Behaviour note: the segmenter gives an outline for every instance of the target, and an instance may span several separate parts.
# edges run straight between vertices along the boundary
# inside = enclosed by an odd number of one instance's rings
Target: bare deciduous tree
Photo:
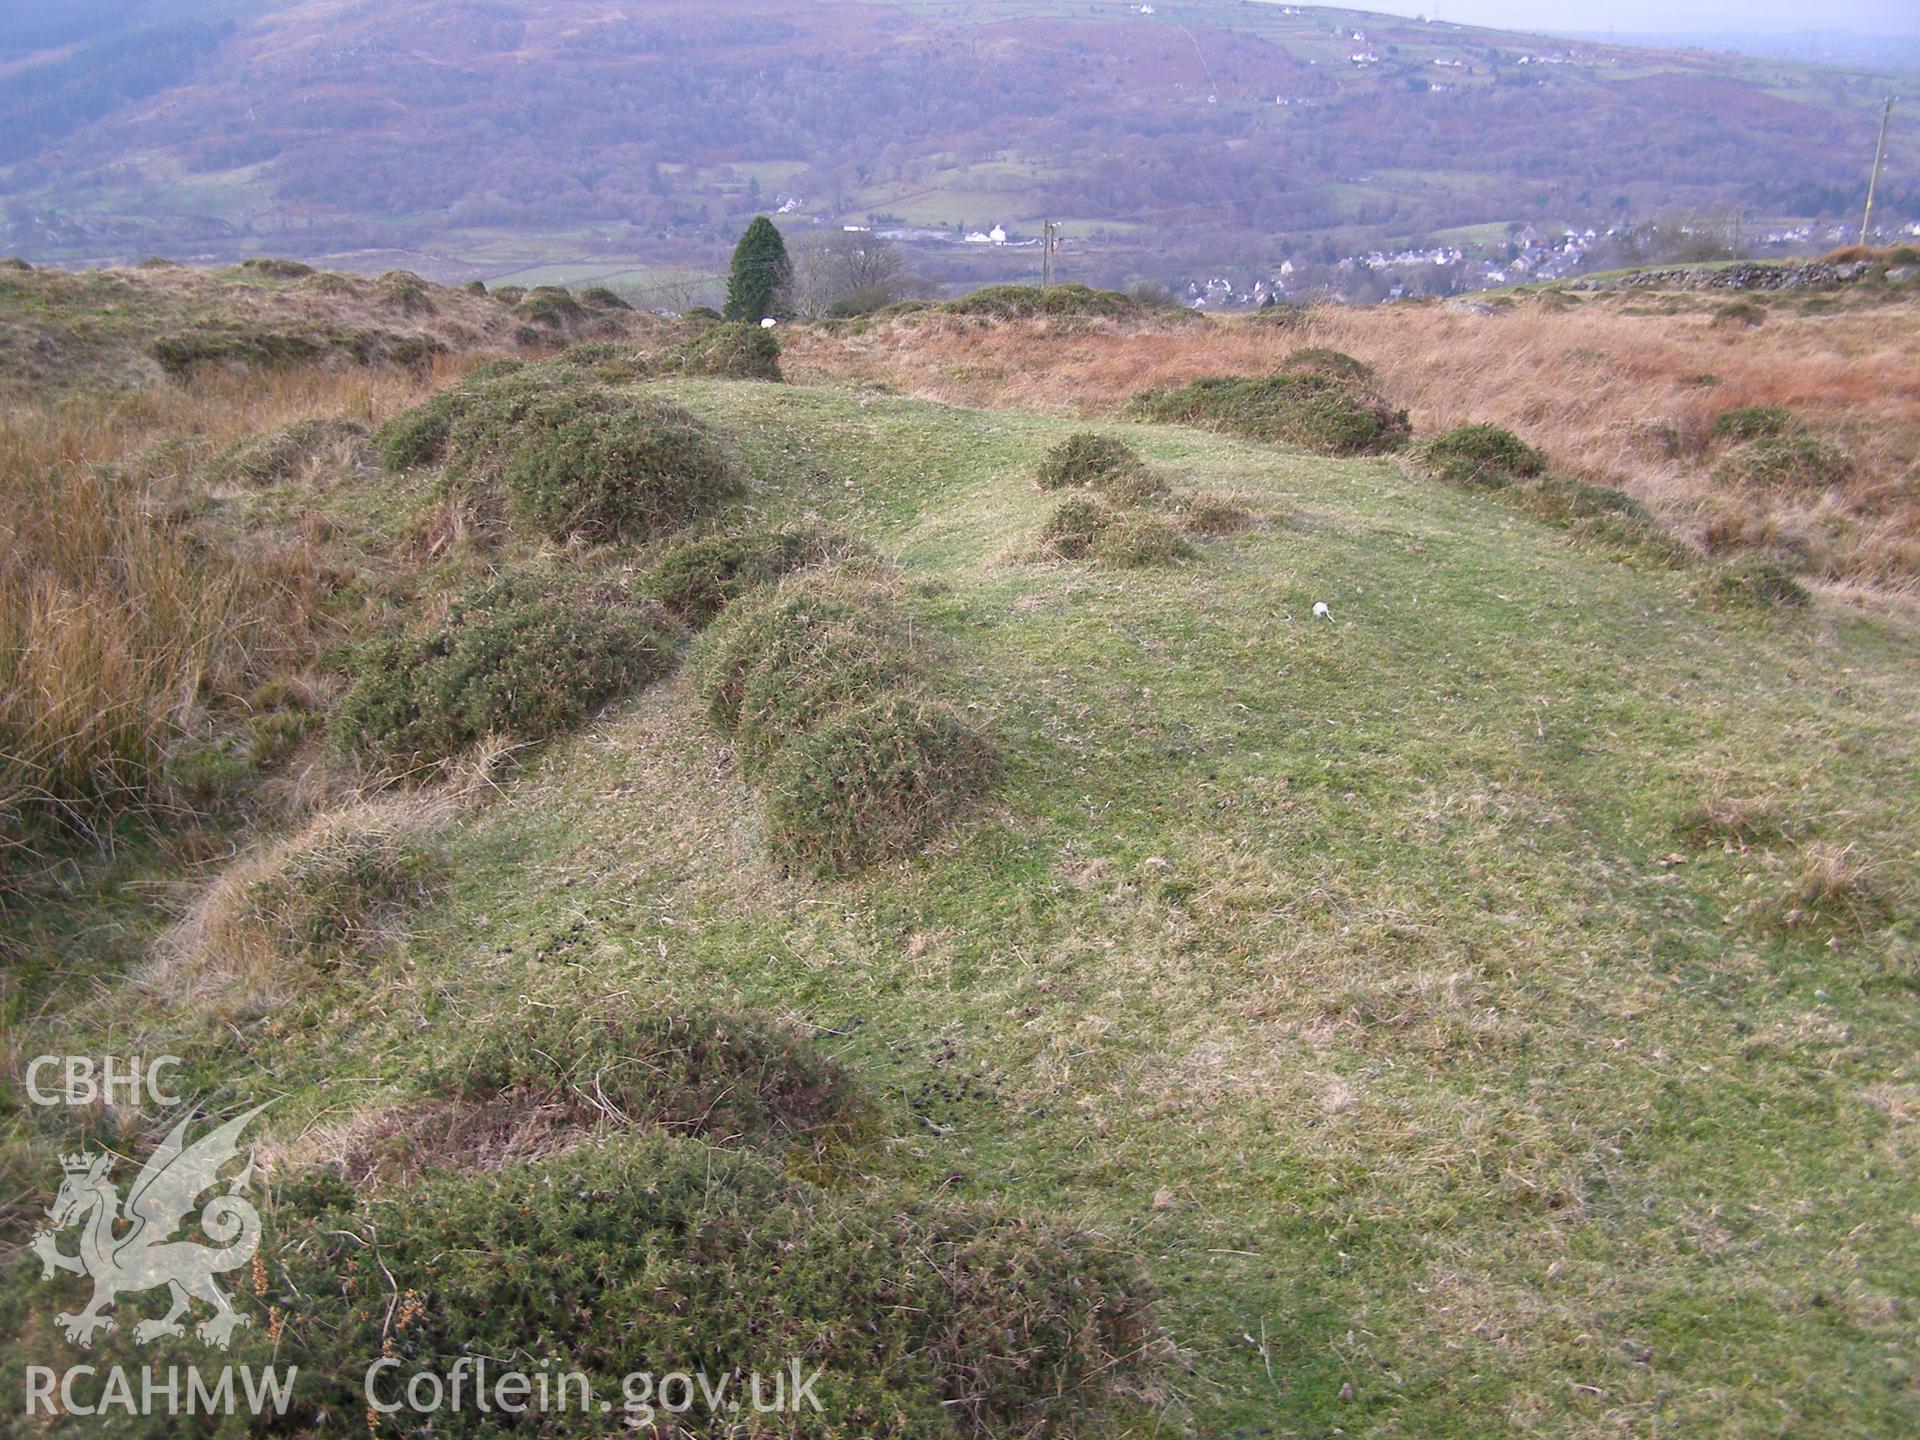
[[[883,306],[914,292],[919,283],[908,273],[900,251],[893,242],[870,232],[837,231],[806,238],[795,248],[791,306],[797,315],[813,319],[833,313],[861,313]]]

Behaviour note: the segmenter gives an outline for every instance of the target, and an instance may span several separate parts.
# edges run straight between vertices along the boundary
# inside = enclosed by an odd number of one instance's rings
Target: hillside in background
[[[1614,47],[1332,10],[1193,0],[1150,6],[1010,0],[978,4],[587,3],[583,0],[428,0],[419,4],[161,0],[136,6],[82,5],[19,21],[0,42],[0,249],[73,264],[157,253],[219,261],[269,251],[379,270],[404,251],[408,266],[442,278],[612,279],[633,294],[711,272],[748,215],[779,211],[788,228],[871,223],[906,234],[919,272],[952,283],[1035,272],[1039,221],[1065,222],[1065,274],[1107,283],[1270,271],[1282,258],[1322,265],[1375,246],[1500,246],[1522,222],[1596,230],[1712,209],[1750,238],[1795,231],[1820,249],[1818,223],[1856,214],[1889,74],[1723,55]],[[1880,212],[1892,224],[1920,219],[1920,145],[1897,127]],[[964,245],[958,237],[999,222],[1016,244]]]

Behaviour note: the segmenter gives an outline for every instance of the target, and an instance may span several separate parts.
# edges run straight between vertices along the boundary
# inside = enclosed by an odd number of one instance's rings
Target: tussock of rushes
[[[431,833],[447,812],[447,803],[416,800],[364,803],[315,818],[295,834],[242,856],[212,881],[165,942],[149,981],[178,999],[207,999],[217,995],[242,1007],[268,1005],[296,997],[342,966],[363,962],[400,936],[405,915],[432,895],[440,879]]]

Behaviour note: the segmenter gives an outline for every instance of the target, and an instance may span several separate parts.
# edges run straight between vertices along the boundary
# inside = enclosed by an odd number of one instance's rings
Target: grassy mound
[[[565,288],[554,286],[536,286],[514,304],[515,314],[529,323],[555,329],[587,318],[587,311]]]
[[[327,353],[327,340],[296,332],[248,329],[237,326],[209,326],[159,337],[151,344],[149,352],[169,376],[181,380],[203,365],[219,364],[272,369],[311,363]]]
[[[941,308],[949,314],[1005,319],[1064,316],[1127,319],[1144,314],[1147,307],[1124,293],[1092,289],[1083,284],[1071,283],[1044,288],[1009,284],[988,286],[944,304]]]
[[[1716,327],[1736,327],[1751,328],[1763,324],[1768,316],[1763,306],[1750,300],[1734,300],[1717,308],[1710,323]]]
[[[1191,556],[1194,552],[1177,528],[1161,517],[1148,514],[1124,515],[1100,530],[1092,545],[1093,558],[1100,564],[1111,568],[1132,569],[1160,566]]]
[[[647,592],[681,621],[703,627],[746,592],[789,573],[824,561],[832,543],[819,533],[807,530],[762,530],[715,535],[676,544],[662,554],[645,580]]]
[[[300,279],[316,273],[314,267],[305,263],[289,259],[269,257],[255,257],[241,261],[240,269],[257,275],[274,279]]]
[[[467,409],[478,389],[489,382],[501,380],[527,370],[525,363],[507,358],[483,363],[467,373],[458,383],[432,396],[420,405],[395,415],[374,431],[373,439],[385,467],[395,471],[436,464],[444,458],[452,422]]]
[[[746,322],[729,322],[711,327],[651,358],[647,367],[650,374],[658,376],[779,381],[783,379],[779,365],[780,345],[773,330]]]
[[[375,643],[359,655],[352,684],[331,721],[334,743],[341,751],[366,756],[390,769],[405,771],[447,760],[483,736],[498,733],[535,741],[573,730],[609,699],[655,678],[672,666],[675,642],[641,608],[592,600],[549,598],[535,582],[509,579],[471,590],[452,607],[445,621],[428,633]]]
[[[1292,350],[1279,367],[1285,373],[1318,374],[1333,379],[1371,386],[1377,378],[1373,367],[1351,355],[1327,347],[1311,346]]]
[[[1512,505],[1570,531],[1577,538],[1622,560],[1662,567],[1682,567],[1696,559],[1694,552],[1624,491],[1546,472],[1543,457],[1507,430],[1488,424],[1467,424],[1419,444],[1413,454],[1414,465],[1434,479],[1466,489],[1490,492]]]
[[[1764,405],[1748,405],[1724,411],[1715,418],[1709,430],[1709,440],[1739,442],[1764,437],[1781,437],[1792,433],[1799,428],[1791,414],[1783,408]]]
[[[356,423],[342,420],[314,420],[297,422],[270,433],[234,443],[213,460],[209,469],[217,479],[252,485],[266,485],[291,479],[302,467],[325,452],[332,452],[347,468],[361,468],[371,457],[367,428]]]
[[[1101,534],[1119,519],[1117,513],[1095,499],[1076,497],[1062,502],[1051,515],[1041,531],[1040,542],[1044,552],[1063,559],[1081,559],[1089,555]]]
[[[1619,559],[1660,568],[1680,568],[1695,562],[1696,553],[1668,530],[1639,502],[1619,490],[1547,473],[1502,492],[1513,504],[1570,531],[1576,538]]]
[[[377,946],[390,932],[390,922],[425,899],[435,882],[433,853],[416,837],[399,828],[371,827],[332,827],[282,854],[280,865],[249,888],[245,912],[232,918],[236,928],[252,928],[266,940],[316,955]]]
[[[571,383],[584,379],[611,385],[628,385],[649,377],[652,369],[632,341],[596,340],[574,345],[539,366],[541,373],[566,377]]]
[[[445,869],[432,834],[432,809],[372,802],[321,815],[287,838],[249,852],[222,870],[199,895],[185,919],[162,943],[156,978],[161,989],[196,998],[213,991],[224,1001],[283,1001],[300,993],[318,978],[370,959],[400,935],[407,915],[439,892]]]
[[[787,865],[824,874],[842,874],[911,853],[991,784],[993,757],[979,736],[948,710],[902,695],[892,695],[835,714],[779,752],[769,774],[766,831],[769,848]]]
[[[1121,440],[1091,432],[1078,432],[1052,448],[1042,460],[1037,476],[1039,486],[1046,490],[1094,487],[1121,503],[1138,503],[1166,492],[1166,484],[1150,473],[1138,452]]]
[[[759,768],[788,741],[812,728],[833,711],[865,701],[916,679],[917,668],[911,644],[883,589],[841,576],[821,574],[802,577],[757,601],[734,608],[709,633],[693,664],[694,683],[715,725],[738,740],[743,764],[751,771]]]
[[[920,655],[884,584],[860,577],[817,571],[787,578],[777,589],[731,607],[706,635],[691,665],[694,686],[716,727],[735,737],[743,770],[766,783],[768,846],[787,867],[837,875],[882,858],[908,854],[985,787],[994,770],[986,744],[946,711],[922,700],[926,677]]]
[[[1824,488],[1844,482],[1852,473],[1852,463],[1846,452],[1824,438],[1804,433],[1763,436],[1744,442],[1728,452],[1715,467],[1715,478],[1725,484],[1757,486],[1774,489],[1809,489]]]
[[[1704,608],[1722,611],[1768,612],[1805,608],[1811,601],[1810,595],[1791,573],[1774,561],[1760,556],[1748,556],[1716,568],[1701,586],[1698,597]]]
[[[1305,308],[1286,300],[1273,299],[1246,317],[1243,323],[1259,327],[1283,330],[1296,329],[1305,323],[1306,313]]]
[[[430,294],[427,282],[416,273],[403,270],[394,270],[383,273],[376,279],[376,292],[384,303],[403,314],[411,316],[431,315],[437,313],[438,308]]]
[[[704,426],[676,406],[588,382],[570,382],[544,370],[527,370],[463,390],[451,402],[445,449],[449,476],[467,485],[503,484],[516,516],[556,541],[644,540],[677,529],[705,515],[737,488],[730,464]]]
[[[705,1008],[638,1003],[624,998],[593,1014],[532,1006],[513,1017],[488,1021],[476,1042],[464,1034],[429,1066],[423,1099],[362,1125],[343,1148],[335,1169],[357,1187],[388,1187],[447,1170],[485,1171],[558,1154],[616,1131],[658,1131],[707,1137],[710,1142],[788,1143],[810,1137],[818,1148],[848,1133],[859,1110],[857,1092],[845,1071],[789,1026],[751,1015]]]
[[[1410,433],[1405,411],[1396,411],[1362,383],[1309,369],[1260,377],[1207,376],[1180,387],[1147,392],[1136,399],[1135,410],[1141,417],[1165,422],[1195,424],[1260,441],[1293,444],[1326,455],[1378,454],[1402,448]]]
[[[1538,452],[1501,427],[1483,423],[1462,425],[1418,445],[1415,454],[1416,463],[1431,476],[1446,483],[1472,488],[1498,488],[1542,473],[1545,464]]]
[[[406,1204],[364,1207],[330,1175],[280,1186],[282,1229],[297,1234],[274,1254],[268,1298],[288,1319],[283,1333],[259,1325],[237,1332],[235,1361],[258,1365],[272,1352],[301,1375],[288,1423],[301,1432],[364,1413],[367,1356],[394,1355],[393,1394],[415,1369],[443,1368],[459,1355],[556,1354],[589,1377],[593,1396],[621,1405],[626,1374],[758,1369],[770,1384],[791,1358],[822,1377],[791,1419],[822,1440],[878,1435],[1094,1433],[1137,1375],[1152,1337],[1149,1303],[1136,1263],[1107,1239],[994,1209],[902,1202],[872,1193],[834,1196],[788,1178],[754,1155],[716,1150],[696,1140],[657,1136],[572,1151],[542,1163],[443,1177],[409,1191]],[[497,1434],[498,1417],[470,1406],[437,1413],[435,1428],[451,1435]],[[526,1268],[502,1258],[537,1256],[543,1303],[530,1333]],[[657,1408],[614,1415],[616,1425],[676,1419]],[[565,1433],[607,1433],[606,1414]],[[380,1265],[366,1263],[371,1235],[377,1234]],[[732,1392],[747,1415],[745,1377]],[[408,1298],[396,1319],[394,1293]]]
[[[1254,515],[1230,497],[1212,492],[1202,491],[1184,498],[1179,507],[1178,518],[1182,530],[1190,536],[1216,538],[1239,534],[1254,526]]]
[[[631,311],[634,307],[616,292],[605,286],[589,286],[581,290],[578,298],[581,303],[592,308],[606,310]]]

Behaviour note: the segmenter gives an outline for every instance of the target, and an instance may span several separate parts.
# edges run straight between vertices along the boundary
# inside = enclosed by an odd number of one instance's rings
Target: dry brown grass
[[[23,847],[29,822],[87,822],[127,804],[158,801],[160,772],[172,746],[208,708],[237,701],[264,677],[296,669],[324,637],[317,616],[329,579],[320,536],[300,529],[237,538],[208,535],[198,513],[208,485],[192,462],[239,440],[300,420],[334,417],[374,425],[447,378],[393,370],[314,370],[243,374],[209,373],[185,387],[158,387],[118,397],[46,404],[0,411],[0,847]]]
[[[1438,305],[1313,308],[1303,326],[1285,330],[1239,319],[1179,328],[1110,322],[1014,322],[985,328],[935,316],[914,316],[865,330],[801,329],[789,337],[783,363],[794,380],[878,383],[950,403],[1012,406],[1073,415],[1112,414],[1144,388],[1181,384],[1206,374],[1265,374],[1299,345],[1322,345],[1357,356],[1377,369],[1381,390],[1427,434],[1473,420],[1504,425],[1541,450],[1562,473],[1626,490],[1703,548],[1775,550],[1814,576],[1910,591],[1920,582],[1920,331],[1914,303],[1843,304],[1813,315],[1778,301],[1758,334],[1714,326],[1711,302],[1686,296],[1671,315],[1645,294],[1552,306],[1528,299],[1489,313]],[[1708,431],[1719,412],[1753,403],[1780,406],[1851,453],[1854,475],[1842,485],[1813,495],[1731,490],[1712,479]]]

